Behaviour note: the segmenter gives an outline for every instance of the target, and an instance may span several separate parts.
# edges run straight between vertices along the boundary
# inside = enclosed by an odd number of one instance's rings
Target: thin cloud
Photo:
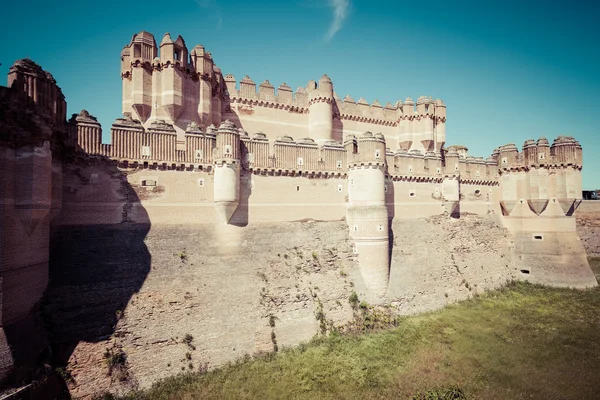
[[[328,2],[329,6],[333,9],[333,20],[324,38],[327,41],[331,40],[336,33],[342,28],[344,22],[348,15],[350,7],[350,0],[329,0]]]

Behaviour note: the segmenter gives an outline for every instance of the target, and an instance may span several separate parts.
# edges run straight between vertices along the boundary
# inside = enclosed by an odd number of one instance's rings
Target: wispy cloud
[[[344,22],[348,15],[350,8],[350,0],[328,0],[328,5],[332,8],[333,12],[333,20],[324,38],[327,41],[331,40],[336,33],[342,28]]]
[[[221,13],[221,12],[216,0],[196,0],[196,3],[200,8],[208,10],[214,10],[215,14],[215,18],[217,22],[217,29],[221,29],[223,20]]]

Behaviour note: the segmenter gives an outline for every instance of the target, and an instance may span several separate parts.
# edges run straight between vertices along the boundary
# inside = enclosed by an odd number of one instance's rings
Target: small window
[[[478,177],[480,176],[480,172],[478,171],[476,171],[476,175],[475,173],[476,177]]]
[[[142,146],[141,149],[141,155],[144,157],[150,157],[151,155],[151,151],[150,146]]]
[[[337,186],[337,190],[338,192],[342,192],[343,190],[343,184],[342,186],[341,184]]]
[[[349,180],[349,185],[353,186],[354,184],[354,180],[352,179]]]
[[[303,159],[302,157],[298,157],[297,160],[297,165],[299,166],[303,166]]]
[[[526,275],[530,274],[530,270],[526,269],[522,269],[519,271],[523,274],[527,274]]]
[[[297,191],[299,191],[300,187],[298,185],[297,187]]]
[[[358,225],[354,225],[353,227],[353,231],[356,231],[354,232],[358,231]]]
[[[142,187],[153,187],[157,185],[157,184],[156,180],[148,179],[146,179],[142,181],[141,184]]]
[[[388,191],[388,186],[386,183],[384,186],[384,192],[387,193]]]
[[[204,187],[204,185],[205,183],[203,178],[202,178],[198,180],[198,186],[200,187]]]
[[[540,153],[539,155],[539,159],[542,160],[544,159],[544,153]]]
[[[459,171],[459,165],[457,164],[455,164],[455,171]]]
[[[343,168],[342,167],[342,162],[341,160],[337,160],[336,164],[336,168],[339,169]]]
[[[413,172],[413,167],[411,166],[408,167],[408,172],[411,173]]]
[[[534,240],[543,240],[543,236],[541,235],[535,235],[533,236]]]
[[[501,161],[501,162],[503,165],[507,164],[507,158],[505,157],[503,157]]]
[[[134,44],[134,58],[140,58],[141,56],[141,44]]]
[[[354,245],[353,248],[353,254],[358,254],[358,250],[356,245]]]
[[[382,231],[384,230],[384,226],[382,224],[378,224],[380,225],[377,225],[377,231]]]
[[[410,190],[409,192],[409,196],[411,197],[415,197],[416,195],[415,190]]]
[[[224,145],[224,154],[228,155],[232,154],[232,146],[230,145]]]
[[[376,149],[375,152],[375,158],[377,159],[381,158],[380,150],[378,149]]]
[[[203,150],[201,149],[199,149],[195,151],[195,159],[198,160],[203,160]]]
[[[478,188],[477,191],[476,189],[474,193],[475,195],[475,196],[479,197],[481,196],[481,192]]]
[[[441,173],[441,171],[440,167],[437,167],[436,169],[436,173],[439,173],[437,174]]]

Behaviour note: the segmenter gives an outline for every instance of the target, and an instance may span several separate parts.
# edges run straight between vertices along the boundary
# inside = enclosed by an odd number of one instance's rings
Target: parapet
[[[384,107],[377,99],[370,104],[362,97],[356,102],[349,94],[342,99],[334,92],[333,83],[327,75],[323,75],[319,81],[310,80],[305,87],[300,87],[294,92],[286,83],[282,83],[277,89],[267,80],[260,84],[257,91],[257,84],[247,75],[239,82],[239,89],[235,77],[230,74],[225,74],[224,79],[231,103],[252,104],[292,110],[307,112],[311,104],[322,101],[330,102],[336,106],[332,116],[337,119],[358,121],[389,126],[395,126],[401,119],[430,118],[442,124],[446,119],[446,107],[442,100],[434,100],[430,97],[420,96],[415,109],[415,104],[410,97],[406,98],[405,102],[399,101],[393,105],[388,102]]]
[[[532,139],[526,140],[522,147],[522,152],[519,151],[515,144],[508,144],[500,147],[493,152],[491,158],[498,160],[500,170],[515,170],[556,166],[572,166],[578,169],[582,168],[582,150],[581,146],[577,140],[570,136],[558,136],[550,146],[546,137],[541,137],[536,141]]]

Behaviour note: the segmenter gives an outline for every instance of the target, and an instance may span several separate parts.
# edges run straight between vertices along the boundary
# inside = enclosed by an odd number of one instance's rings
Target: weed
[[[435,389],[424,392],[414,396],[410,399],[415,400],[466,400],[467,398],[464,393],[462,389],[457,386],[452,386],[448,388]]]
[[[177,257],[181,260],[182,263],[184,263],[188,260],[188,256],[185,250],[185,249],[177,253]]]
[[[349,302],[352,308],[356,308],[359,302],[359,299],[357,293],[353,291],[349,297]]]
[[[257,272],[257,276],[266,283],[268,283],[268,279],[266,275],[262,272],[258,271],[260,272]]]
[[[186,334],[181,342],[187,345],[191,350],[195,350],[196,349],[192,342],[193,342],[193,336],[189,334]]]
[[[74,379],[71,373],[67,368],[57,367],[55,370],[56,372],[61,378],[65,383],[74,383]]]
[[[127,357],[124,351],[120,349],[107,349],[106,350],[103,356],[105,364],[107,365],[107,376],[114,376],[120,381],[125,381],[128,379],[127,362]]]

